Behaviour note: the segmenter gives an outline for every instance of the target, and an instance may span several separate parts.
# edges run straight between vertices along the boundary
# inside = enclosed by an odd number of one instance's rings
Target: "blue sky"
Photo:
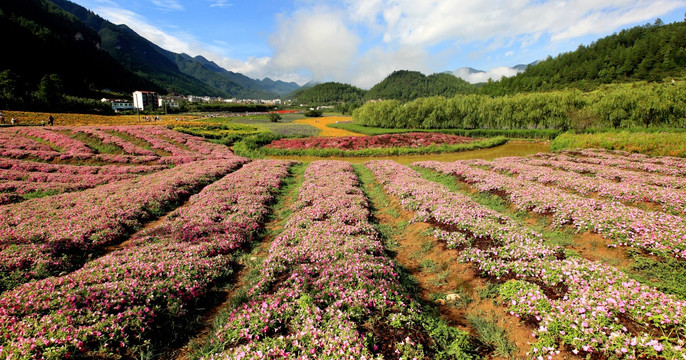
[[[471,67],[489,71],[485,76],[512,75],[507,67],[530,62],[576,49],[579,44],[587,44],[601,37],[638,24],[652,23],[658,17],[666,23],[683,20],[686,12],[686,0],[507,0],[493,1],[471,0],[347,0],[329,1],[307,0],[194,0],[71,0],[117,24],[126,24],[141,35],[168,50],[204,56],[229,70],[260,79],[267,77],[303,84],[309,80],[346,82],[367,89],[395,70],[406,69],[430,73],[456,70],[462,67]]]

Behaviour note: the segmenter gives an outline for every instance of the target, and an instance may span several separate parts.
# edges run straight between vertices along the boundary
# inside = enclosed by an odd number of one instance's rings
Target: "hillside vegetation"
[[[509,94],[526,91],[545,91],[573,87],[585,90],[595,89],[598,85],[620,82],[629,82],[645,80],[652,81],[660,81],[667,78],[683,76],[686,65],[686,23],[680,22],[665,25],[658,19],[651,25],[637,26],[600,39],[587,46],[580,45],[577,50],[559,55],[528,67],[526,71],[515,76],[486,84],[481,89],[482,93],[493,95]]]
[[[304,87],[292,94],[292,97],[296,102],[306,104],[329,105],[345,102],[361,102],[364,98],[366,91],[351,85],[335,82],[326,82],[307,88]]]
[[[686,84],[679,79],[686,68],[686,24],[682,22],[666,25],[657,20],[654,25],[638,26],[604,38],[588,46],[581,46],[575,51],[558,56],[528,67],[526,71],[514,77],[483,85],[476,94],[425,97],[402,103],[402,99],[371,102],[354,111],[353,120],[360,125],[389,128],[440,129],[444,128],[533,129],[584,130],[589,128],[686,127],[686,103],[684,99]]]
[[[467,82],[451,74],[439,73],[426,76],[420,72],[414,71],[401,70],[394,72],[370,89],[365,96],[365,100],[392,99],[403,101],[408,101],[423,97],[437,96],[438,95],[449,97],[459,94],[467,94],[475,91],[475,87]]]
[[[55,111],[65,107],[74,108],[81,111],[89,111],[94,108],[102,110],[97,103],[86,100],[65,97],[64,94],[81,98],[96,98],[102,95],[98,90],[127,91],[137,88],[144,88],[156,91],[163,90],[159,86],[132,73],[106,53],[98,49],[101,39],[98,34],[73,16],[45,0],[5,0],[0,3],[0,33],[7,35],[0,37],[0,46],[3,50],[3,56],[0,56],[0,109],[30,108],[35,110],[48,109]]]
[[[595,92],[583,93],[578,90],[567,90],[544,93],[522,93],[498,97],[483,95],[459,95],[451,98],[439,97],[422,98],[406,103],[395,100],[388,100],[368,103],[353,112],[353,121],[364,126],[391,128],[415,128],[430,129],[449,128],[472,129],[476,128],[499,129],[540,129],[579,130],[602,127],[610,128],[653,127],[657,126],[680,127],[686,126],[685,82],[659,84],[655,83],[608,85]]]

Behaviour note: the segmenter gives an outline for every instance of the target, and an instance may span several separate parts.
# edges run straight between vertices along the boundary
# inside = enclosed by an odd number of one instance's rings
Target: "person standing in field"
[[[48,124],[49,126],[53,126],[54,120],[53,116],[51,115],[49,115],[48,120]]]

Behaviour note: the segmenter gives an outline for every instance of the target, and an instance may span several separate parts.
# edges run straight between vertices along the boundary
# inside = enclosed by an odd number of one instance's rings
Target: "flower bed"
[[[494,282],[503,284],[499,289],[499,294],[512,315],[519,317],[526,323],[535,327],[533,335],[538,338],[529,355],[534,359],[551,358],[564,346],[574,353],[594,359],[674,359],[686,356],[683,344],[686,339],[686,302],[641,284],[609,266],[581,259],[566,259],[560,249],[547,247],[539,234],[512,220],[473,201],[467,196],[451,192],[443,186],[424,179],[415,171],[391,161],[374,161],[366,164],[388,192],[398,197],[404,209],[416,211],[415,221],[427,221],[438,227],[434,235],[450,247],[460,251],[460,261],[472,263],[482,274]]]
[[[373,136],[324,137],[314,137],[299,139],[282,139],[274,141],[265,147],[275,149],[295,150],[302,149],[327,149],[358,150],[372,148],[407,147],[415,148],[433,145],[454,144],[465,144],[473,141],[472,138],[436,133],[405,133],[401,134],[389,134]]]
[[[613,166],[619,168],[631,170],[635,170],[652,173],[656,173],[665,175],[680,176],[686,175],[686,167],[683,160],[668,160],[674,158],[666,157],[664,161],[657,162],[645,161],[636,161],[636,158],[629,158],[598,150],[568,150],[561,153],[567,155],[574,155],[574,161],[578,161],[584,163],[594,164],[606,166]]]
[[[128,247],[90,262],[82,269],[67,275],[29,283],[0,296],[0,358],[43,358],[47,359],[84,358],[133,358],[146,351],[155,335],[159,335],[160,327],[165,328],[189,321],[185,317],[196,301],[204,296],[215,283],[231,272],[233,264],[230,254],[252,239],[264,218],[275,191],[286,176],[290,162],[272,161],[256,161],[212,184],[191,198],[188,205],[176,211],[158,226],[142,233]]]
[[[370,359],[392,354],[393,358],[432,358],[436,354],[428,340],[429,336],[420,321],[419,307],[404,290],[400,284],[397,269],[386,255],[375,229],[368,221],[370,215],[366,198],[360,189],[351,165],[344,162],[320,161],[311,163],[305,173],[305,179],[300,189],[298,201],[292,207],[295,211],[288,219],[283,232],[273,241],[267,258],[261,265],[262,280],[249,292],[251,300],[233,311],[225,324],[213,335],[211,342],[216,352],[206,357],[212,359],[303,358],[350,359]],[[469,358],[460,350],[466,347],[465,334],[455,329],[442,334],[457,358]]]
[[[0,128],[0,140],[9,140],[0,145],[0,156],[18,159],[31,158],[43,161],[92,161],[108,163],[128,163],[141,164],[155,162],[162,164],[180,164],[194,161],[210,159],[231,159],[234,155],[228,147],[207,142],[201,138],[179,133],[164,127],[154,126],[107,126],[74,128],[61,126],[45,128],[38,127],[16,128]],[[75,135],[82,133],[98,139],[104,144],[114,145],[122,149],[126,154],[119,154],[97,153],[83,142],[68,135],[70,133]],[[159,156],[152,150],[139,147],[119,136],[114,136],[119,133],[150,144],[150,148],[160,150],[171,156]]]
[[[670,188],[686,189],[686,178],[683,177],[657,174],[654,173],[647,177],[645,173],[640,172],[615,168],[611,166],[584,163],[576,161],[574,157],[563,155],[541,154],[537,154],[534,158],[521,159],[528,164],[539,166],[547,166],[564,170],[571,171],[582,174],[588,174],[614,181],[618,181],[639,184],[644,184]]]
[[[585,176],[572,172],[554,170],[550,168],[529,165],[522,162],[523,158],[511,157],[505,157],[491,161],[475,160],[468,163],[475,165],[487,167],[497,171],[516,175],[522,179],[555,186],[560,188],[572,190],[585,196],[591,193],[595,193],[602,197],[606,197],[617,201],[634,202],[651,202],[662,205],[663,209],[679,214],[686,214],[686,191],[678,189],[672,189],[643,184],[639,184],[627,182],[617,182],[599,177],[593,177]],[[653,174],[646,174],[642,177],[649,177]]]
[[[148,175],[109,184],[85,191],[53,196],[0,207],[0,267],[5,275],[1,280],[0,290],[35,279],[57,274],[77,268],[86,261],[85,256],[96,252],[105,246],[122,240],[124,236],[141,226],[142,222],[160,214],[173,204],[245,162],[244,158],[234,157],[234,160],[211,160],[191,163]]]
[[[427,161],[413,164],[443,173],[453,175],[467,182],[482,192],[499,192],[520,210],[527,210],[542,214],[551,214],[555,225],[573,224],[579,232],[591,231],[614,241],[616,245],[630,246],[656,253],[669,255],[681,259],[686,259],[686,224],[682,217],[651,211],[645,211],[616,202],[586,198],[544,185],[483,170],[469,166],[468,162],[458,161],[451,163],[444,163]]]

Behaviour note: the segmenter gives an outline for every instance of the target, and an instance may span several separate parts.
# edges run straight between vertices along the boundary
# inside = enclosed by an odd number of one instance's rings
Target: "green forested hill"
[[[665,25],[657,19],[654,24],[634,27],[600,39],[587,46],[580,45],[577,50],[559,55],[528,67],[526,71],[515,76],[486,84],[480,89],[483,93],[493,95],[511,94],[519,92],[544,91],[567,88],[578,88],[584,90],[591,90],[602,84],[645,80],[652,81],[660,81],[667,78],[686,75],[686,22],[679,22]]]
[[[365,100],[392,99],[403,101],[408,101],[423,97],[435,96],[439,95],[449,97],[459,94],[465,94],[474,92],[476,88],[467,82],[451,74],[439,73],[426,76],[420,72],[414,71],[400,70],[392,73],[382,81],[370,89],[365,96]]]
[[[291,95],[291,97],[299,103],[323,105],[329,105],[341,103],[362,102],[366,91],[351,85],[334,82],[327,82],[306,88],[304,87]]]
[[[0,108],[23,108],[44,109],[59,108],[65,106],[64,94],[79,97],[97,97],[101,89],[109,89],[116,92],[128,92],[138,88],[146,88],[158,91],[162,88],[130,72],[108,54],[98,49],[101,40],[99,35],[74,16],[62,10],[47,0],[2,0],[0,5],[0,45],[3,54],[0,58]]]

